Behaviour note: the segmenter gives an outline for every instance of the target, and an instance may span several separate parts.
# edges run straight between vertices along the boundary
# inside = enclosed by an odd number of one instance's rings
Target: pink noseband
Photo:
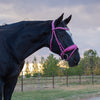
[[[59,29],[64,30],[70,30],[67,28],[59,27],[55,27],[54,24],[55,21],[52,21],[52,34],[50,42],[50,49],[52,52],[52,44],[53,36],[55,36],[55,38],[59,47],[59,48],[61,52],[60,57],[61,55],[62,60],[63,59],[63,55],[64,56],[66,52],[73,50],[67,59],[67,62],[76,50],[78,48],[77,45],[74,44],[64,49],[63,45],[60,43],[56,35],[55,30]]]

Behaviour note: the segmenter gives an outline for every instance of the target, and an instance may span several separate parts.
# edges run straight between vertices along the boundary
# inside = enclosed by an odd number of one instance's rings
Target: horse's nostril
[[[78,62],[76,59],[75,60],[74,58],[74,62],[77,66]]]

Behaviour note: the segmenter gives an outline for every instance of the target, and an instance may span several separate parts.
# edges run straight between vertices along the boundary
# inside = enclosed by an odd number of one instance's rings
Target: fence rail
[[[47,88],[53,88],[66,86],[68,87],[70,85],[90,85],[88,84],[93,85],[95,85],[100,84],[100,75],[92,75],[86,76],[84,75],[80,76],[82,75],[73,76],[69,76],[67,72],[66,75],[67,76],[55,76],[53,72],[52,74],[52,77],[46,76],[45,77],[40,75],[40,73],[37,77],[33,77],[27,78],[23,75],[21,75],[21,76],[18,80],[15,90],[16,91],[22,91],[20,92],[27,91],[40,89]]]

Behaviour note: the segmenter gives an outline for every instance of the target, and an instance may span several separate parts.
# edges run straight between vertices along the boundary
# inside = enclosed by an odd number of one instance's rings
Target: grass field
[[[59,87],[59,89],[55,88],[56,89],[46,89],[30,91],[22,92],[14,92],[12,99],[13,100],[81,100],[82,98],[86,98],[94,96],[100,96],[100,85],[80,85],[76,86],[62,87]]]

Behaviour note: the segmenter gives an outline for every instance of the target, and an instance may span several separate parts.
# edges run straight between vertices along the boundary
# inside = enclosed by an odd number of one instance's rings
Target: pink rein
[[[64,30],[70,30],[67,28],[59,27],[55,27],[54,24],[55,21],[52,21],[52,34],[50,42],[50,50],[52,50],[52,44],[53,36],[55,36],[55,38],[60,49],[61,53],[60,55],[63,60],[63,56],[64,56],[66,52],[73,50],[67,59],[67,62],[69,60],[78,47],[76,47],[78,46],[74,44],[64,49],[63,45],[60,43],[56,35],[55,30],[59,29]]]

